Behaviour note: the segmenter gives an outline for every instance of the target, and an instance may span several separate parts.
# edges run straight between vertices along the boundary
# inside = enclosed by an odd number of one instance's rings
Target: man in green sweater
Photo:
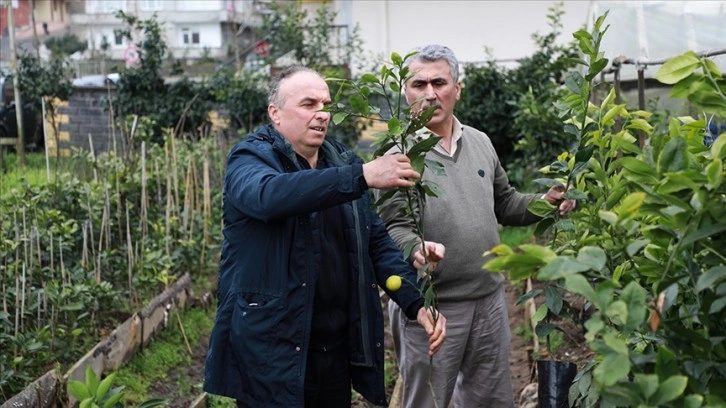
[[[428,171],[423,178],[442,186],[444,197],[427,199],[423,212],[430,273],[434,273],[440,311],[447,316],[447,342],[433,360],[431,382],[433,393],[429,386],[429,356],[425,353],[428,336],[419,326],[413,324],[393,302],[389,302],[392,331],[403,382],[403,407],[434,407],[447,408],[453,396],[455,407],[513,407],[513,393],[509,367],[510,330],[502,274],[482,270],[484,252],[499,244],[498,224],[520,226],[535,223],[539,218],[527,210],[528,203],[539,197],[559,206],[562,216],[575,208],[575,201],[563,199],[564,189],[554,187],[543,195],[518,193],[511,185],[488,136],[482,132],[460,123],[453,113],[461,91],[458,75],[458,62],[451,49],[438,45],[420,47],[408,66],[413,75],[406,84],[405,92],[408,103],[414,104],[414,110],[422,110],[434,104],[439,107],[426,126],[429,131],[442,138],[426,158],[442,163],[445,169],[445,176]],[[417,237],[411,217],[402,215],[403,196],[395,196],[380,212],[393,239],[402,248]],[[411,261],[419,269],[427,262],[419,247],[412,252]]]

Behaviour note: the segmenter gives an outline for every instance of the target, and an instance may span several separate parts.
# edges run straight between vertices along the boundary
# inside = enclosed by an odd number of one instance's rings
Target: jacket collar
[[[267,124],[258,130],[257,135],[263,139],[271,143],[274,149],[279,152],[290,160],[299,168],[301,168],[296,154],[290,142],[274,128],[271,124]],[[335,166],[347,165],[352,164],[355,156],[354,152],[346,148],[341,144],[333,139],[326,137],[321,147],[322,153],[331,164]]]

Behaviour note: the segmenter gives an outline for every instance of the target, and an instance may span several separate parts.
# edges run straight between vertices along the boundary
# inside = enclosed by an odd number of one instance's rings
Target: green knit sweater
[[[427,197],[424,206],[424,231],[426,240],[442,243],[446,248],[445,259],[439,263],[434,275],[439,301],[470,300],[480,298],[492,292],[500,285],[504,278],[501,274],[481,269],[488,259],[483,257],[484,252],[499,244],[499,225],[528,225],[540,219],[527,210],[527,206],[537,195],[519,193],[512,187],[489,138],[486,134],[468,126],[463,126],[463,134],[459,140],[454,158],[432,150],[427,154],[427,158],[441,163],[445,169],[445,175],[438,175],[430,170],[424,173],[424,179],[438,184],[444,192],[438,197]],[[405,193],[399,192],[379,211],[392,237],[402,249],[417,238],[412,220],[400,211],[405,202]]]

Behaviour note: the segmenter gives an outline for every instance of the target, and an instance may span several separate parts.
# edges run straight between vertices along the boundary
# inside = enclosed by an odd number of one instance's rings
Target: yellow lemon
[[[385,285],[386,283],[386,288],[390,290],[391,291],[396,291],[401,288],[402,281],[401,277],[398,275],[392,275],[387,278]]]

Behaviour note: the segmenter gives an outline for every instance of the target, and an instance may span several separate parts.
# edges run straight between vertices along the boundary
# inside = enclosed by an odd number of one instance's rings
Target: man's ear
[[[278,126],[280,121],[279,116],[279,111],[278,107],[273,104],[269,104],[268,107],[268,116],[269,116],[272,123]]]

